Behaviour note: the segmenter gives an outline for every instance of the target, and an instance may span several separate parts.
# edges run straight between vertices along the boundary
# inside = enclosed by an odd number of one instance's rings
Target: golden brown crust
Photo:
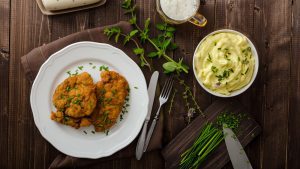
[[[103,131],[107,130],[116,123],[117,120],[121,112],[126,98],[128,94],[128,90],[129,86],[127,80],[122,76],[116,72],[112,71],[105,71],[101,73],[101,81],[99,81],[96,85],[96,92],[98,100],[97,104],[97,108],[95,110],[92,115],[92,120],[93,124],[95,127],[95,131]]]
[[[64,124],[77,128],[81,126],[88,126],[88,124],[84,118],[85,117],[91,115],[91,114],[96,106],[97,101],[95,91],[95,85],[93,84],[93,80],[89,74],[85,72],[68,78],[63,81],[56,89],[53,96],[53,103],[55,107],[56,107],[58,111],[56,113],[52,112],[51,119]]]

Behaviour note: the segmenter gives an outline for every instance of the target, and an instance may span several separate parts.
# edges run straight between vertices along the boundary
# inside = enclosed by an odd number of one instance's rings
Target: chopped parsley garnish
[[[217,42],[214,42],[214,46],[218,45],[217,44]]]
[[[104,89],[100,89],[100,94],[102,95],[106,93],[106,90]]]
[[[210,62],[212,62],[212,59],[210,54],[208,52],[208,59],[206,59]]]
[[[128,85],[127,90],[129,93],[130,91],[130,87]]]
[[[107,102],[109,102],[113,99],[111,98],[105,98],[106,103]]]
[[[76,104],[78,104],[78,106],[81,102],[81,100],[75,100],[71,103]]]
[[[95,131],[91,131],[91,133],[95,134]]]
[[[95,66],[91,67],[94,69],[97,67]]]
[[[78,68],[77,70],[76,68],[75,73],[71,74],[74,75],[78,75]]]
[[[247,59],[247,58],[243,60],[242,63],[243,64],[248,64],[249,62]]]
[[[105,131],[106,135],[107,136],[109,132],[109,130],[107,130]]]
[[[63,118],[64,122],[68,121],[69,119],[70,118],[63,113]]]
[[[107,66],[103,65],[99,67],[99,71],[105,70],[103,71],[108,71],[109,69]]]
[[[71,76],[71,71],[67,71],[66,73],[70,76]]]
[[[66,92],[67,90],[69,92],[71,89],[70,85],[69,87],[68,85],[66,88]]]
[[[218,68],[217,68],[214,66],[212,66],[211,69],[214,73],[217,73],[218,72]]]
[[[115,95],[117,91],[118,90],[113,89],[112,92],[113,95]]]
[[[247,74],[247,73],[249,69],[248,67],[244,73],[240,73],[243,75]]]
[[[218,75],[215,76],[218,78],[218,81],[221,81],[229,77],[230,75],[230,71],[231,73],[233,70],[232,71],[229,69],[230,70],[224,70],[223,73],[224,74]]]
[[[74,97],[71,97],[67,98],[67,101],[70,102],[73,98]]]
[[[134,88],[137,89],[139,88],[135,86]]]
[[[90,62],[89,65],[93,65],[94,64]]]
[[[81,70],[83,69],[83,66],[78,66],[78,69]]]
[[[83,132],[86,134],[88,133],[84,130]]]
[[[218,48],[218,50],[221,50],[221,48]]]
[[[228,55],[225,55],[225,59],[229,61],[230,61],[230,58],[229,60]]]

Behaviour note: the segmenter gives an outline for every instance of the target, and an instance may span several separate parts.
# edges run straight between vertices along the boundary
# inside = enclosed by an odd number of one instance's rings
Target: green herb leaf
[[[126,9],[130,8],[131,4],[131,0],[124,0],[122,3],[121,7],[125,9]]]
[[[174,27],[168,26],[167,29],[167,31],[171,32],[175,32],[176,29]]]
[[[148,57],[152,58],[158,56],[158,53],[156,52],[152,52],[148,54]]]
[[[134,29],[136,30],[132,30],[129,34],[131,38],[132,37],[137,34],[135,33],[138,33],[138,30]]]
[[[157,29],[162,31],[165,30],[165,26],[166,28],[165,24],[164,24],[158,23],[160,24],[156,24],[156,27]]]
[[[172,51],[178,48],[178,46],[174,43],[171,42],[168,46],[168,50]]]
[[[164,40],[162,48],[165,50],[166,50],[169,45],[170,44],[172,39],[169,39],[165,41]]]
[[[165,71],[165,73],[170,73],[175,71],[177,67],[177,63],[175,62],[167,62],[163,64],[163,67]]]
[[[150,24],[150,18],[147,18],[144,25],[144,29],[148,29]]]
[[[134,48],[133,51],[136,55],[139,55],[144,53],[144,49],[140,48]]]
[[[130,24],[136,24],[137,19],[135,14],[129,21]]]

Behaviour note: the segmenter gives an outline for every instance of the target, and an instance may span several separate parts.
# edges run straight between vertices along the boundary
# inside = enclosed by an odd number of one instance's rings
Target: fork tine
[[[167,82],[165,90],[164,92],[162,96],[162,97],[167,98],[168,96],[168,94],[171,87],[172,89],[172,86],[173,80],[171,76],[168,80],[168,84]]]
[[[161,92],[161,94],[162,96],[164,92],[165,92],[168,81],[168,79],[165,83]]]
[[[169,82],[169,78],[165,83],[161,93],[161,97],[162,95],[163,97],[166,92],[168,87]]]
[[[168,89],[166,94],[166,98],[168,98],[171,92],[173,84],[173,80],[172,78]]]

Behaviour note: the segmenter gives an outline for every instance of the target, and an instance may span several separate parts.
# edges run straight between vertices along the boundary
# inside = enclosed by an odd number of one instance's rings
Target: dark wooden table
[[[190,67],[194,49],[200,40],[207,34],[214,30],[222,28],[232,28],[244,33],[253,40],[258,50],[260,63],[259,73],[255,82],[249,90],[237,98],[244,103],[262,127],[263,133],[245,149],[254,168],[273,169],[295,169],[300,168],[300,134],[299,130],[300,124],[300,0],[207,0],[201,7],[201,11],[208,19],[207,27],[200,29],[190,24],[178,25],[175,41],[179,46],[181,51],[186,54],[184,60]],[[56,16],[43,16],[34,0],[0,0],[0,119],[0,168],[7,169],[13,168],[32,169],[47,168],[59,152],[43,139],[34,124],[29,102],[29,97],[31,84],[26,80],[20,64],[20,57],[36,47],[52,41],[77,31],[115,23],[119,21],[128,19],[123,13],[120,7],[121,0],[108,0],[105,6],[89,10]],[[155,169],[164,168],[164,162],[159,151],[148,153],[141,161],[122,159],[103,163],[97,168],[151,168]],[[183,117],[186,113],[185,108],[180,104],[181,98],[178,94],[175,103],[176,109],[170,116],[165,112],[164,122],[165,126],[164,139],[165,144],[173,138],[180,131],[186,126]],[[151,17],[153,24],[161,21],[155,9],[155,0],[137,0],[139,18],[138,22],[142,23],[145,18]],[[209,105],[217,98],[210,95],[200,88],[191,71],[185,78],[197,96],[197,100],[204,110]],[[156,69],[161,70],[160,64],[155,64]],[[174,57],[179,59],[180,56],[175,52]],[[231,168],[230,163],[224,168]],[[177,84],[179,91],[181,87]],[[154,63],[161,63],[159,60]],[[161,86],[164,81],[160,81]]]

